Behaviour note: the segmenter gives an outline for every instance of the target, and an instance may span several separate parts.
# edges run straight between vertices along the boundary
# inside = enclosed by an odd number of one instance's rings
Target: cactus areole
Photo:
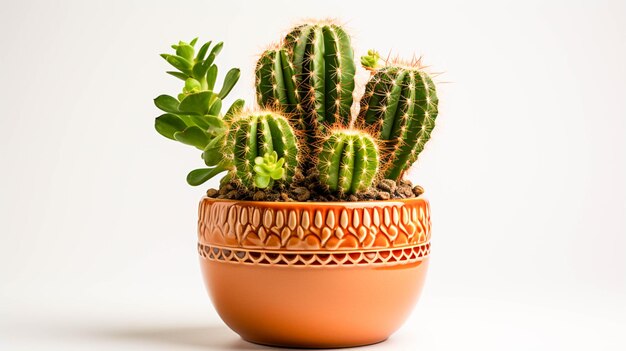
[[[244,109],[244,100],[235,100],[226,111],[222,112],[223,101],[239,80],[239,68],[228,71],[220,88],[216,87],[218,68],[214,61],[224,44],[208,42],[196,50],[197,39],[172,45],[175,53],[160,55],[176,69],[167,73],[184,81],[182,92],[174,96],[161,95],[155,99],[155,105],[165,113],[155,120],[155,129],[165,137],[199,149],[205,166],[191,171],[186,178],[190,185],[199,185],[221,174],[220,196],[243,194],[255,194],[254,199],[266,199],[260,190],[268,193],[267,200],[277,200],[269,195],[271,191],[292,189],[298,201],[308,201],[310,193],[328,194],[329,201],[366,198],[363,194],[379,188],[388,191],[378,199],[418,196],[423,189],[395,192],[395,184],[408,183],[403,178],[409,168],[414,164],[430,138],[438,112],[438,98],[433,80],[419,62],[405,63],[399,60],[382,62],[378,51],[370,50],[359,59],[363,68],[371,73],[363,94],[357,101],[358,113],[353,111],[356,65],[350,36],[341,26],[331,21],[303,23],[291,29],[281,42],[262,52],[255,67],[256,108]]]

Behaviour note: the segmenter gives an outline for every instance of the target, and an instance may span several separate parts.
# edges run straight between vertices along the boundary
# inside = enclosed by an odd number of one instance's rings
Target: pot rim
[[[318,201],[305,202],[295,201],[290,202],[282,201],[267,201],[245,200],[221,199],[210,197],[205,195],[201,198],[201,202],[207,201],[214,202],[230,203],[234,204],[239,203],[253,206],[266,207],[286,207],[317,206],[340,207],[358,207],[385,206],[395,205],[407,203],[422,202],[429,203],[429,199],[421,195],[418,197],[411,198],[382,200],[362,201],[326,201],[328,202]]]

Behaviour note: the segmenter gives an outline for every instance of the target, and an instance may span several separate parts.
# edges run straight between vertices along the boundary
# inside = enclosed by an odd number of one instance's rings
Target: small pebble
[[[424,193],[424,189],[421,186],[417,185],[413,188],[413,193],[414,193],[416,197],[422,195]]]
[[[208,197],[214,197],[218,194],[218,190],[211,188],[209,189],[208,189],[206,194],[207,194]]]
[[[256,201],[263,201],[266,197],[266,195],[264,191],[258,190],[253,195],[253,200]]]
[[[382,179],[378,185],[378,188],[385,191],[390,193],[391,194],[395,193],[396,189],[397,186],[396,181],[389,179]]]
[[[301,202],[303,202],[310,199],[310,195],[311,195],[310,191],[305,187],[297,187],[293,189],[293,191],[296,195],[296,199]]]
[[[390,198],[391,197],[389,192],[381,191],[379,191],[377,195],[377,198],[380,200],[389,200]]]
[[[229,193],[230,191],[234,190],[234,186],[230,184],[226,184],[225,186],[221,187],[220,186],[219,193],[221,195],[225,195]]]

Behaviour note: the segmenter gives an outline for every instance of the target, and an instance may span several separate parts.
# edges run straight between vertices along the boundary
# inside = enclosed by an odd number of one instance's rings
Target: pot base
[[[383,342],[387,340],[387,338],[380,340],[366,343],[348,344],[327,345],[321,346],[303,346],[300,344],[281,344],[267,343],[259,341],[249,340],[243,338],[241,339],[245,341],[254,344],[263,346],[283,348],[293,348],[316,349],[329,349],[346,348],[366,346],[374,345]]]
[[[259,344],[286,347],[313,348],[330,348],[360,346],[377,343],[385,340],[400,327],[409,314],[421,292],[428,264],[428,257],[419,261],[386,265],[342,266],[306,266],[246,265],[200,259],[203,275],[209,294],[218,313],[225,323],[245,340]]]

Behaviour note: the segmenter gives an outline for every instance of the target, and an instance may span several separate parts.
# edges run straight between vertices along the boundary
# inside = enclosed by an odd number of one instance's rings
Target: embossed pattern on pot
[[[430,254],[430,242],[415,246],[402,248],[381,249],[366,251],[356,251],[304,252],[241,250],[198,244],[198,252],[201,257],[209,260],[242,264],[263,265],[310,266],[363,265],[386,265],[396,263],[408,263],[421,260]]]
[[[430,216],[428,202],[424,199],[414,199],[410,201],[399,201],[360,203],[337,203],[330,205],[319,206],[314,203],[283,203],[279,206],[271,203],[217,201],[205,197],[201,202],[199,212],[199,243],[218,246],[278,250],[355,250],[412,246],[428,242],[430,238]]]

